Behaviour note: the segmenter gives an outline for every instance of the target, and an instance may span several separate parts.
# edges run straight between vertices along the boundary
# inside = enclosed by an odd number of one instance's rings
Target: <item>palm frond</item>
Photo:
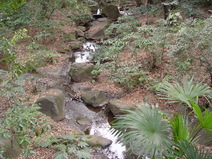
[[[178,114],[176,115],[175,115],[173,119],[172,119],[170,123],[172,127],[172,129],[174,140],[175,142],[179,140],[184,140],[190,142],[190,141],[192,138],[190,132],[189,133],[188,118],[186,117],[181,116],[183,115]]]
[[[128,149],[128,151],[134,151],[139,150],[139,156],[149,154],[153,157],[154,156],[162,156],[162,154],[171,144],[171,140],[169,136],[170,127],[167,121],[162,118],[162,114],[160,112],[157,107],[154,106],[150,107],[150,104],[149,107],[143,107],[138,109],[134,111],[130,110],[125,110],[127,114],[117,116],[116,118],[116,122],[113,123],[113,128],[116,128],[115,129],[114,133],[118,135],[119,139],[124,145],[131,144],[131,145]]]
[[[158,94],[162,97],[160,98],[166,99],[172,102],[180,102],[178,101],[185,103],[189,106],[191,106],[189,101],[195,101],[195,99],[197,103],[198,97],[206,95],[211,93],[211,88],[206,84],[201,83],[203,82],[198,83],[194,83],[194,79],[193,76],[190,80],[186,77],[184,77],[182,83],[176,82],[170,83],[166,81],[165,80],[162,84]]]
[[[210,159],[212,158],[212,154],[211,150],[206,150],[202,148],[200,149],[199,147],[199,149],[194,145],[186,141],[180,141],[174,145],[172,146],[174,147],[170,148],[169,155],[167,156],[171,156],[175,158],[188,159]]]

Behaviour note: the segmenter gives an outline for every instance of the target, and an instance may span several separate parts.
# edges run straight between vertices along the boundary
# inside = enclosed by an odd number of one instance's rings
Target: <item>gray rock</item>
[[[64,111],[65,107],[65,96],[61,90],[57,89],[51,89],[43,94],[42,97],[38,98],[35,103],[39,105],[41,107],[40,111],[48,116],[49,116],[55,121],[59,121],[63,119],[64,119],[65,115]]]
[[[111,4],[109,5],[104,6],[102,10],[102,14],[104,15],[109,19],[113,21],[117,20],[120,15],[119,11],[117,6]]]
[[[72,79],[73,81],[78,82],[82,82],[90,80],[94,77],[93,76],[91,72],[93,71],[94,67],[94,65],[93,64],[81,63],[75,63],[77,64],[72,64],[70,68],[69,75]]]
[[[92,137],[87,141],[86,141],[90,146],[95,147],[100,147],[105,148],[111,145],[112,143],[112,141],[108,139],[104,138],[100,136],[94,135],[89,136]]]
[[[86,33],[86,38],[89,39],[99,40],[100,39],[105,38],[105,34],[104,31],[109,27],[110,23],[110,21],[108,19],[104,18],[103,17],[104,21],[103,20],[101,21],[102,18],[98,19],[97,21],[93,21],[91,25],[92,25],[88,31]]]
[[[84,32],[85,30],[86,32],[86,27],[82,26],[79,26],[76,28]]]
[[[92,120],[86,117],[82,116],[81,116],[77,118],[76,122],[81,125],[86,126],[91,126],[92,124]]]
[[[79,83],[74,83],[71,87],[71,88],[74,92],[85,91],[91,91],[92,87],[87,85],[83,85]]]
[[[19,157],[22,152],[21,148],[18,144],[16,140],[14,139],[10,140],[12,139],[0,139],[0,147],[3,148],[4,151],[3,156],[3,157],[8,158],[15,158]]]
[[[69,48],[70,46],[70,49],[74,50],[78,50],[82,48],[83,47],[83,43],[79,41],[75,41],[68,43],[70,44]]]
[[[110,108],[111,112],[115,115],[122,114],[126,113],[122,110],[127,109],[133,109],[134,107],[134,106],[130,104],[116,99],[111,99],[113,100],[110,100],[108,104]]]
[[[85,35],[85,33],[81,30],[77,30],[77,37],[84,37]]]
[[[82,99],[85,103],[94,107],[101,107],[105,105],[106,103],[107,105],[108,100],[105,94],[104,93],[104,92],[97,90],[91,90],[93,91],[88,91],[83,93],[81,96]]]

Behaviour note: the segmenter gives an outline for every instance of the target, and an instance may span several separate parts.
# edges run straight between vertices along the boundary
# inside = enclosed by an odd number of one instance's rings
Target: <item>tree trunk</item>
[[[147,0],[147,4],[154,4],[153,0]]]
[[[166,20],[168,16],[169,12],[168,10],[168,6],[163,4],[162,4],[164,13],[164,19]],[[161,0],[161,3],[164,3],[166,0]]]
[[[139,8],[142,4],[141,0],[135,0],[137,8],[138,6]]]

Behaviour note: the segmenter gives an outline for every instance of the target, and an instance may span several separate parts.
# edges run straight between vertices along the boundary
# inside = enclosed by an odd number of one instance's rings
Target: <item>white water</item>
[[[121,146],[123,145],[117,141],[118,139],[118,137],[113,135],[112,132],[113,131],[107,120],[103,120],[105,121],[103,123],[102,121],[98,123],[99,122],[94,122],[90,130],[90,135],[98,135],[108,139],[112,141],[112,144],[107,148],[103,150],[103,152],[108,158],[109,159],[125,159],[124,154],[126,150],[126,148],[125,146]]]
[[[77,52],[74,54],[75,58],[75,63],[83,63],[88,62],[92,60],[92,54],[96,51],[97,47],[96,43],[92,42],[87,42],[83,44],[83,49],[81,50],[83,51]]]

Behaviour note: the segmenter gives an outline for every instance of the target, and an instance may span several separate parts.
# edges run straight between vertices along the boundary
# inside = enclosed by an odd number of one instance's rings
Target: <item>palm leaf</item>
[[[173,137],[174,137],[174,141],[183,140],[190,142],[191,138],[191,135],[189,131],[188,120],[188,118],[186,117],[181,116],[183,115],[178,114],[176,115],[175,115],[173,119],[170,123],[172,127]]]
[[[185,103],[189,106],[191,106],[189,101],[196,101],[197,103],[198,97],[210,94],[211,90],[211,89],[207,84],[203,84],[202,82],[194,84],[194,80],[193,76],[189,81],[187,77],[185,77],[182,82],[181,84],[177,82],[170,83],[166,81],[162,83],[161,87],[158,94],[164,99],[170,100],[172,102],[177,102],[179,101]]]
[[[168,156],[170,157],[168,158],[173,158],[190,159],[211,159],[212,157],[212,155],[211,150],[198,149],[197,147],[190,143],[186,141],[179,141],[179,142],[175,144],[172,148],[171,147],[169,152],[170,152]]]
[[[151,109],[149,104],[149,107],[146,107],[140,108],[134,111],[130,110],[125,110],[127,114],[117,116],[116,118],[116,122],[113,123],[113,128],[115,128],[115,131],[113,133],[118,135],[119,139],[124,145],[131,144],[129,148],[128,147],[128,151],[134,151],[139,150],[139,157],[142,155],[150,154],[152,157],[157,155],[158,156],[162,156],[162,153],[170,146],[171,142],[171,140],[168,134],[170,129],[168,122],[162,118],[162,116],[157,107],[154,106],[153,105]]]
[[[199,106],[194,102],[190,102],[192,106],[194,112],[196,116],[199,121],[201,126],[211,134],[212,134],[212,112],[209,112],[206,108],[204,112],[202,112]]]

